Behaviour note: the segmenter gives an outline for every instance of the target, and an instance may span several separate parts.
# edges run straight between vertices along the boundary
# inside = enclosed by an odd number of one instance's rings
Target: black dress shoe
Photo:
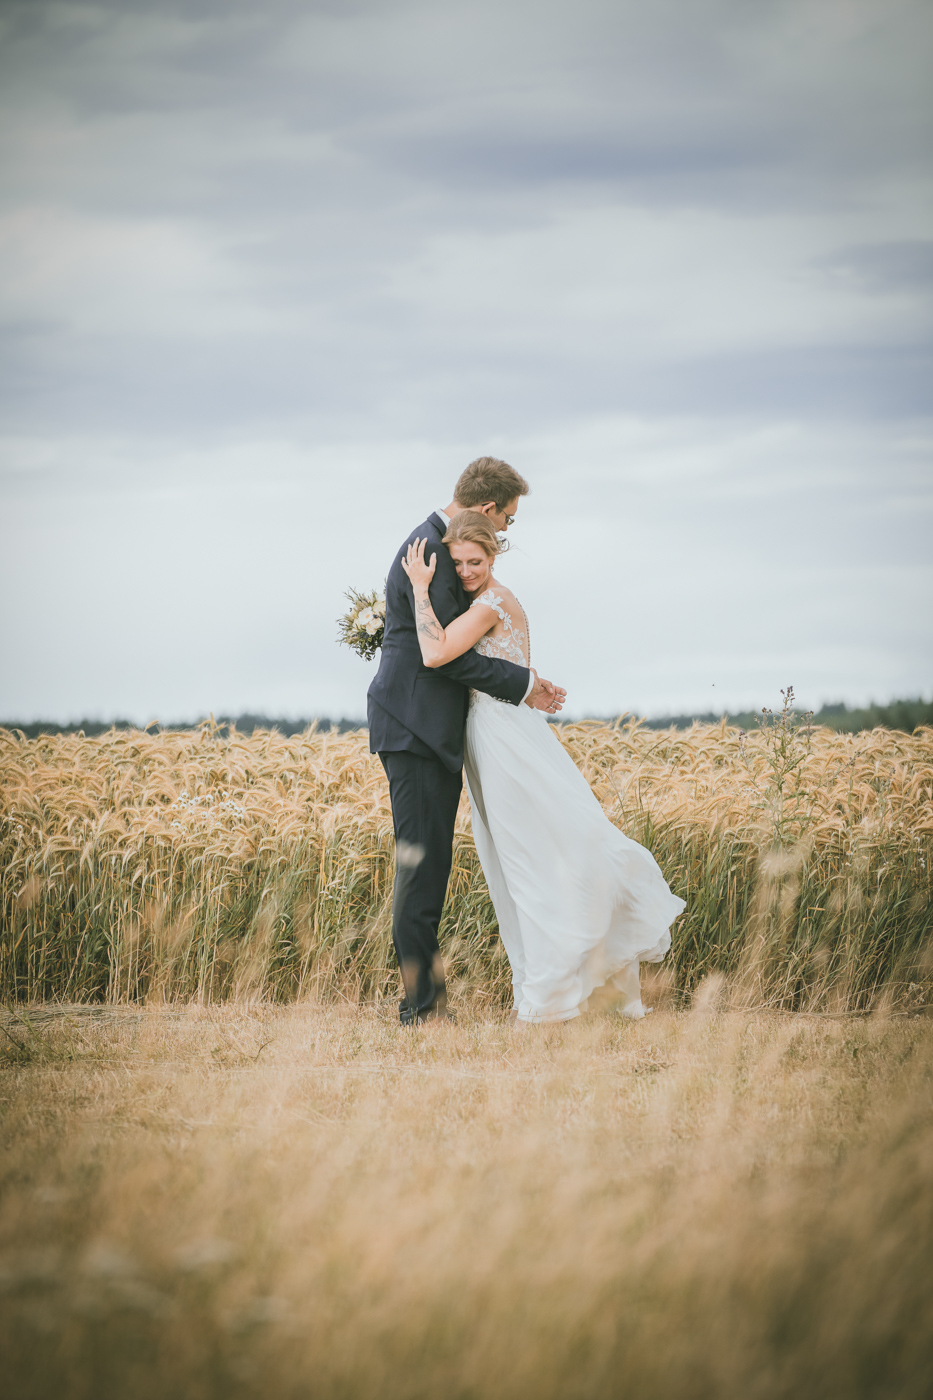
[[[426,1007],[415,1011],[404,1003],[400,1004],[400,1023],[404,1026],[439,1021],[456,1022],[455,1014],[447,1010],[445,997]]]

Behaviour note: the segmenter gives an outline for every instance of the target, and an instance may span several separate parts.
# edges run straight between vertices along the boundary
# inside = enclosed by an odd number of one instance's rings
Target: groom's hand
[[[525,702],[528,706],[551,714],[559,712],[566,698],[566,690],[553,684],[549,681],[540,678],[534,668],[530,668],[534,677],[534,684]]]

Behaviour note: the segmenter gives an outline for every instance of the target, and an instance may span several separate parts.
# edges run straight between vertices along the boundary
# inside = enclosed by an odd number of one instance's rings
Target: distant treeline
[[[813,723],[825,726],[837,732],[856,733],[881,727],[911,733],[920,726],[933,726],[933,700],[925,701],[919,698],[894,700],[886,705],[872,704],[864,708],[850,708],[843,702],[824,705],[813,714]],[[702,714],[664,716],[646,720],[647,727],[660,729],[671,727],[685,729],[695,722],[720,723],[722,713],[707,712]],[[751,730],[761,717],[761,712],[748,711],[727,714],[728,724]]]
[[[365,727],[365,719],[332,719],[328,717],[287,719],[259,714],[245,713],[235,717],[222,716],[213,721],[216,733],[226,738],[234,728],[247,736],[260,729],[274,729],[284,736],[301,735],[312,723],[325,732],[333,727],[342,733]],[[120,718],[106,722],[88,719],[68,723],[40,720],[30,722],[4,721],[0,726],[10,730],[21,730],[27,738],[35,738],[41,735],[68,734],[82,732],[90,738],[114,730],[128,730],[140,728],[135,722]],[[144,728],[151,733],[177,730],[190,731],[212,722],[206,719],[165,722],[152,722]]]
[[[813,715],[813,722],[843,733],[855,733],[880,727],[911,733],[921,725],[933,726],[933,702],[919,698],[895,700],[886,705],[871,705],[865,708],[850,708],[842,702],[825,705]],[[300,735],[314,722],[320,731],[335,728],[341,733],[365,727],[365,720],[343,718],[335,720],[328,717],[287,719],[259,714],[245,713],[235,717],[222,716],[214,722],[218,734],[227,737],[233,728],[248,736],[258,729],[274,729],[284,736]],[[99,735],[111,729],[124,730],[138,728],[133,722],[119,718],[109,722],[86,719],[70,723],[39,720],[30,722],[6,721],[0,727],[22,731],[27,738],[83,731],[89,737]],[[658,729],[673,727],[687,730],[694,722],[719,724],[723,715],[711,712],[653,717],[645,721],[648,728]],[[727,714],[728,724],[748,729],[754,728],[761,712],[747,711]],[[202,720],[147,725],[151,733],[166,730],[192,730],[207,722]],[[601,716],[604,722],[612,717]]]

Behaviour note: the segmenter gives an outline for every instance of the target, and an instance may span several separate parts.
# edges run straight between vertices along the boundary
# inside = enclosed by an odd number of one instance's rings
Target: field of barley
[[[0,729],[0,997],[13,1002],[55,1000],[117,1003],[239,1000],[375,1002],[398,995],[388,919],[395,854],[387,785],[363,733],[315,732],[286,739],[273,732],[222,736],[209,723],[197,731],[24,737]],[[576,723],[552,728],[584,772],[611,820],[650,848],[687,909],[675,927],[662,992],[682,999],[713,971],[727,976],[736,1004],[834,1012],[869,1010],[883,1001],[906,1011],[928,1003],[933,982],[933,729],[844,735],[806,726],[786,711],[752,734],[722,725],[655,732],[638,723]],[[464,797],[442,939],[454,1000],[495,1011],[508,1002],[508,973],[472,840]]]

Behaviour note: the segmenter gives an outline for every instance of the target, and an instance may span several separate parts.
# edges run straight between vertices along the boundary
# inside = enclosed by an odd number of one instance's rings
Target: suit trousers
[[[428,757],[408,751],[391,751],[378,754],[388,776],[396,845],[397,866],[393,902],[393,940],[406,994],[400,1005],[400,1019],[406,1024],[433,1010],[443,1010],[446,1003],[444,972],[437,936],[451,868],[454,827],[462,788],[462,772],[453,773],[434,756]]]

